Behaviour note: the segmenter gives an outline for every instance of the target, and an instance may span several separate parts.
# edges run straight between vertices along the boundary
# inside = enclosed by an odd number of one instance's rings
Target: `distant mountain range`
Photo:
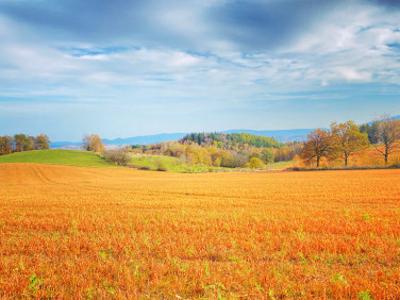
[[[124,138],[108,139],[103,139],[104,144],[111,146],[136,145],[145,145],[171,141],[176,141],[181,139],[188,133],[182,132],[176,133],[164,133],[152,135],[136,136]],[[303,141],[307,138],[307,135],[315,129],[303,129],[281,130],[261,130],[239,129],[233,129],[231,130],[220,131],[223,133],[246,133],[261,136],[273,137],[280,142]],[[82,143],[81,142],[59,141],[51,142],[51,148],[77,149],[81,147]],[[400,119],[400,114],[392,117],[394,119]]]
[[[135,144],[145,145],[164,142],[171,141],[176,141],[182,139],[187,133],[179,132],[181,133],[166,133],[151,135],[129,137],[125,138],[107,139],[103,139],[104,144],[111,146],[136,145]],[[272,137],[281,142],[300,141],[306,140],[307,135],[314,129],[304,129],[282,130],[260,130],[238,129],[222,131],[222,133],[247,133],[255,135],[263,136]],[[59,141],[51,142],[51,147],[53,148],[76,149],[81,147],[82,143],[80,142]]]

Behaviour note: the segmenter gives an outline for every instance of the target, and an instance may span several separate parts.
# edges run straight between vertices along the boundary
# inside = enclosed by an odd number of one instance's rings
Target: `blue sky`
[[[0,134],[23,132],[31,134],[46,133],[54,140],[80,140],[84,134],[95,132],[108,138],[168,132],[211,131],[239,128],[256,129],[281,129],[327,127],[331,122],[351,119],[362,122],[376,118],[385,113],[400,114],[400,0],[326,0],[205,0],[191,1],[115,0],[111,1],[79,0],[0,0]]]

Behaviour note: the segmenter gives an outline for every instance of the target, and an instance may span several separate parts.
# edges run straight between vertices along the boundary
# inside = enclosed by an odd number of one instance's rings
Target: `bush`
[[[158,161],[157,159],[156,166],[156,170],[159,171],[167,171],[167,167],[165,163],[166,162],[163,162],[160,158]]]
[[[109,150],[105,151],[103,155],[106,160],[117,165],[124,166],[126,166],[130,161],[131,157],[129,153],[126,149],[116,149],[112,150]]]
[[[262,160],[256,157],[252,157],[246,165],[246,167],[254,169],[260,169],[265,167],[265,165]]]

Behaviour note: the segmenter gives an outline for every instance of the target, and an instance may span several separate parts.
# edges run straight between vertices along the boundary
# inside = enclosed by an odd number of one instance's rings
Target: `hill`
[[[0,163],[39,163],[48,164],[67,165],[71,166],[92,167],[108,167],[113,166],[107,162],[93,152],[82,151],[72,150],[59,150],[38,150],[22,152],[18,152],[6,155],[0,156]]]
[[[269,137],[261,136],[245,133],[228,133],[230,134],[222,133],[191,133],[182,138],[180,141],[182,143],[194,142],[202,146],[209,146],[215,144],[219,145],[220,148],[231,149],[238,146],[243,145],[247,145],[252,146],[257,148],[268,147],[278,147],[279,143],[273,138]]]
[[[124,138],[108,139],[103,139],[103,142],[107,145],[113,146],[132,145],[146,145],[172,141],[178,141],[188,134],[188,132],[184,133],[180,132],[181,133],[165,133],[152,135],[136,136]],[[222,133],[228,134],[235,133],[247,133],[249,134],[273,138],[280,142],[303,141],[305,140],[307,136],[313,129],[304,129],[282,130],[260,130],[238,129],[233,129],[219,132]],[[56,141],[51,143],[51,148],[74,149],[79,149],[82,144],[81,142],[65,141]]]
[[[245,133],[259,136],[270,137],[275,139],[278,141],[283,143],[288,142],[301,141],[299,142],[306,140],[307,136],[310,132],[314,130],[315,129],[304,129],[282,130],[259,130],[239,129],[235,129],[233,130],[227,130],[223,132],[228,134],[233,133]]]
[[[279,142],[284,143],[286,142],[305,141],[309,133],[315,129],[300,129],[278,130],[262,130],[240,129],[232,129],[230,130],[219,131],[219,133],[231,134],[232,133],[245,133],[254,135],[274,138]],[[132,145],[146,145],[172,141],[178,141],[188,134],[190,132],[179,132],[175,133],[164,133],[151,135],[135,136],[125,138],[107,139],[103,139],[103,142],[107,145],[113,146]],[[81,142],[67,141],[56,141],[51,143],[51,148],[74,149],[79,149],[82,144]],[[400,115],[391,117],[395,119],[400,119]],[[365,124],[371,124],[374,122],[372,121]]]
[[[107,139],[103,139],[103,142],[108,145],[117,145],[115,146],[124,145],[133,145],[138,144],[142,145],[159,143],[164,142],[171,141],[175,141],[181,139],[184,135],[185,137],[186,133],[163,133],[159,134],[142,136],[137,136],[125,138]]]

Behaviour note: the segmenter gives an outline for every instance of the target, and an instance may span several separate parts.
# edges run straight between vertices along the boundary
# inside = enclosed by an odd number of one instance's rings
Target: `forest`
[[[318,128],[311,132],[305,141],[282,143],[270,137],[265,137],[242,133],[229,134],[217,133],[190,133],[177,142],[169,142],[150,145],[132,145],[130,150],[134,153],[153,155],[164,155],[178,158],[190,164],[202,164],[216,167],[239,168],[262,168],[274,162],[294,161],[298,164],[305,167],[331,167],[341,165],[345,167],[357,165],[362,166],[398,164],[398,160],[400,133],[400,120],[387,117],[366,124],[358,125],[353,121],[348,121],[341,123],[332,123],[329,129]],[[363,156],[367,158],[359,159],[352,164],[352,158]],[[381,162],[374,158],[381,157]]]

